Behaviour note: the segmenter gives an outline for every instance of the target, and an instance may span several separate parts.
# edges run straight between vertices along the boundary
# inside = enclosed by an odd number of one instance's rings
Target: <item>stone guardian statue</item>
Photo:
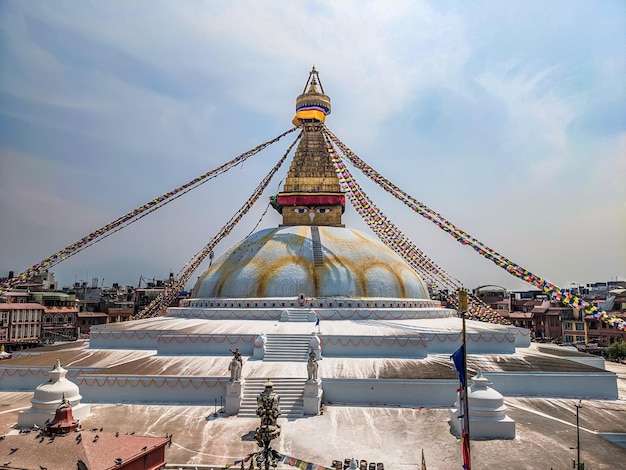
[[[230,381],[237,381],[241,379],[242,363],[243,363],[241,354],[238,348],[234,350],[229,350],[233,353],[233,357],[229,365],[230,377]]]
[[[315,351],[310,351],[307,365],[308,381],[317,381],[318,377],[318,364],[316,359],[316,355]]]

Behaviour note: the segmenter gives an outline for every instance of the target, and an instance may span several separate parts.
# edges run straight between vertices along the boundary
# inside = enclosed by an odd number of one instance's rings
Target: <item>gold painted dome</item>
[[[429,299],[426,286],[418,275],[402,258],[381,242],[357,230],[339,227],[323,226],[283,226],[254,233],[219,258],[198,280],[192,296],[196,298],[250,298],[295,297],[302,293],[309,297],[392,298]]]

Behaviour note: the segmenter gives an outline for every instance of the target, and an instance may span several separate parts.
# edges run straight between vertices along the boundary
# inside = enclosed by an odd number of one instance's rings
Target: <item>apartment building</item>
[[[41,304],[29,302],[16,302],[12,303],[0,303],[0,345],[3,345],[7,352],[13,351],[38,344],[41,333],[42,320],[44,308]]]

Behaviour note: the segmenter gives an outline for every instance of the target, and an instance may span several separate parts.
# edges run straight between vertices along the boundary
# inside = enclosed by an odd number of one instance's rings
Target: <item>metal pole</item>
[[[467,446],[468,459],[471,459],[470,447],[470,425],[469,402],[468,384],[469,380],[467,372],[467,363],[466,358],[467,354],[466,335],[466,328],[465,311],[462,312],[463,317],[462,319],[463,341],[464,348],[463,361],[463,368],[465,376],[464,393],[464,416],[466,432]],[[468,463],[466,470],[471,470],[471,460]]]
[[[580,469],[585,467],[581,467],[580,445],[579,419],[579,411],[582,406],[581,400],[579,400],[579,403],[575,405],[576,407],[576,418],[577,440],[577,470],[582,470]]]
[[[468,310],[468,292],[464,289],[460,289],[458,298],[459,310],[462,317],[462,330],[463,356],[463,371],[465,379],[464,382],[464,408],[463,412],[466,435],[463,441],[467,440],[467,455],[466,470],[471,470],[470,428],[469,402],[468,385],[467,363],[466,322],[466,313]]]

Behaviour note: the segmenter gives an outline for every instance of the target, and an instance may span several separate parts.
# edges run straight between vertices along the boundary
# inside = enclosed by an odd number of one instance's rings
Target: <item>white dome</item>
[[[309,297],[338,297],[361,298],[366,297],[428,299],[428,291],[422,280],[402,258],[381,242],[359,231],[341,227],[319,226],[285,226],[254,233],[219,258],[198,280],[193,293],[194,298],[243,298],[294,297],[302,293]]]
[[[479,369],[476,376],[472,379],[472,383],[468,388],[470,415],[475,419],[498,421],[506,418],[506,406],[504,403],[503,395],[494,389],[488,386],[489,382]]]
[[[476,376],[472,379],[472,383],[468,388],[468,401],[471,435],[473,439],[515,439],[515,421],[506,415],[506,407],[503,396],[498,392],[488,386],[489,381],[479,369]],[[459,437],[462,433],[460,416],[465,413],[458,394],[455,407],[450,410],[451,423],[454,433]]]
[[[64,395],[73,407],[79,404],[82,397],[79,392],[79,387],[64,377],[68,371],[60,366],[60,361],[57,360],[55,367],[48,373],[50,380],[45,383],[40,385],[35,389],[34,396],[31,400],[34,408],[40,409],[49,408],[56,409],[61,402]]]

